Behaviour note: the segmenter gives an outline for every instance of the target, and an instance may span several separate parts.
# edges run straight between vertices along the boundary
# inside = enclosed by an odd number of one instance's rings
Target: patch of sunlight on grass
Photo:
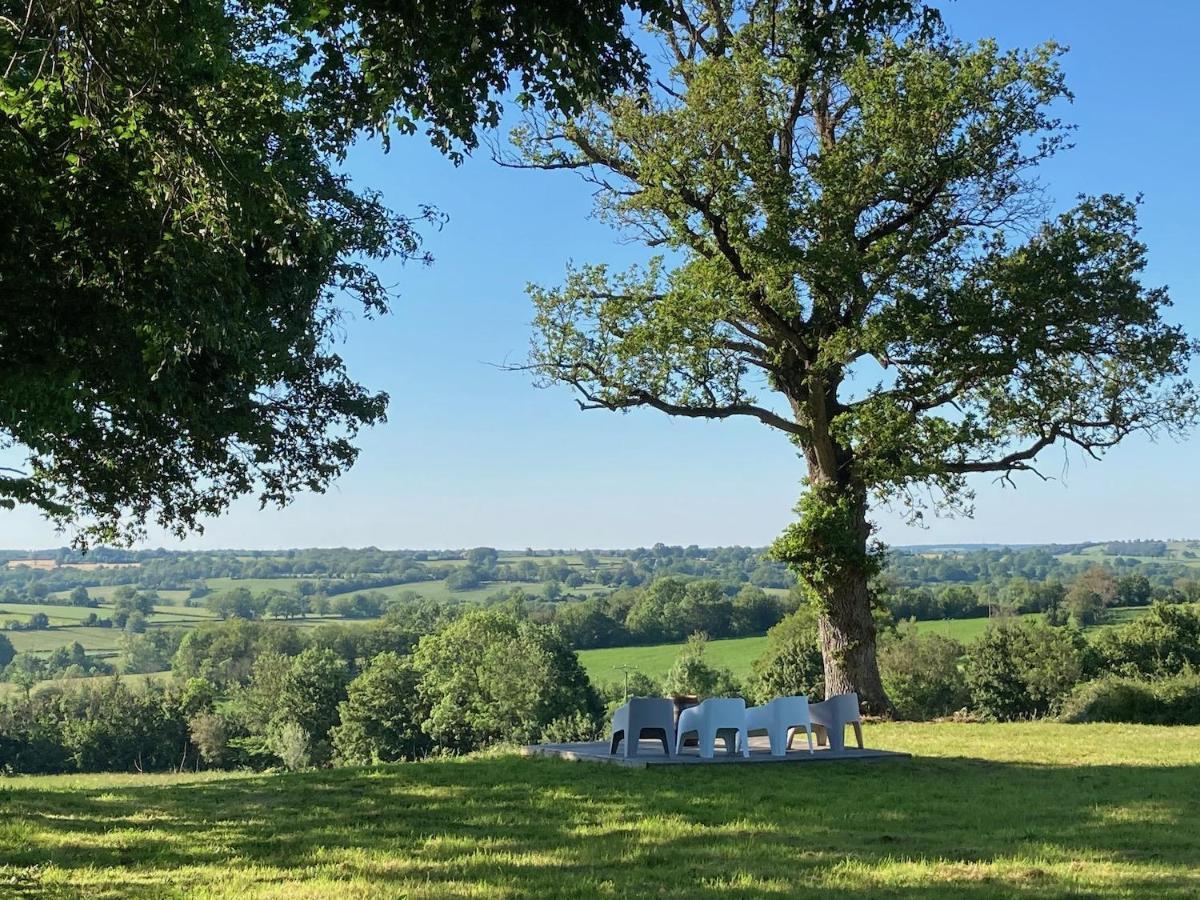
[[[1179,815],[1160,802],[1154,801],[1147,801],[1139,803],[1129,803],[1117,806],[1103,805],[1094,808],[1093,817],[1100,822],[1154,825],[1173,825],[1179,822]]]
[[[127,898],[501,898],[684,897],[708,900],[822,891],[859,899],[899,895],[976,900],[1011,894],[1043,898],[1072,894],[1183,898],[1200,895],[1196,834],[1200,829],[1200,729],[1073,726],[1042,722],[1011,725],[868,724],[868,744],[912,751],[912,761],[866,765],[731,767],[632,770],[492,753],[464,759],[285,775],[87,776],[11,779],[0,783],[0,896]],[[817,809],[803,801],[823,794],[837,799]]]

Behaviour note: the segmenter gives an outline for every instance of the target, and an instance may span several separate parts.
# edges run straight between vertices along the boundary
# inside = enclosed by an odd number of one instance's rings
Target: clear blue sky
[[[627,262],[639,253],[589,217],[590,191],[569,174],[518,172],[499,168],[482,152],[457,169],[418,139],[398,140],[390,156],[364,145],[348,163],[356,179],[381,189],[396,209],[433,202],[451,217],[444,231],[428,236],[434,267],[387,271],[401,296],[387,320],[351,325],[344,353],[356,378],[392,394],[390,421],[364,436],[359,465],[326,495],[303,497],[287,510],[259,512],[255,503],[241,504],[183,547],[379,546],[384,547],[606,547],[669,543],[765,545],[789,519],[804,471],[787,440],[755,422],[679,422],[654,413],[579,412],[568,390],[534,390],[525,375],[501,372],[491,364],[520,360],[528,345],[530,308],[523,289],[526,282],[556,283],[568,260]],[[1050,194],[1064,207],[1080,192],[1144,192],[1143,235],[1150,248],[1149,282],[1171,285],[1175,318],[1200,335],[1200,278],[1197,274],[1200,198],[1195,34],[1200,33],[1200,3],[1172,2],[961,0],[944,6],[947,21],[963,39],[995,36],[1003,46],[1027,46],[1051,38],[1072,48],[1064,63],[1077,102],[1065,114],[1078,125],[1077,146],[1042,170]],[[1054,483],[1019,478],[1017,491],[979,480],[976,518],[932,520],[926,530],[905,527],[899,515],[881,509],[875,514],[885,540],[894,544],[973,541],[1022,543],[1129,537],[1200,536],[1200,436],[1185,444],[1132,440],[1098,465],[1053,450],[1043,457]],[[0,511],[0,547],[46,547],[63,541],[33,514]],[[156,533],[149,545],[180,546]]]

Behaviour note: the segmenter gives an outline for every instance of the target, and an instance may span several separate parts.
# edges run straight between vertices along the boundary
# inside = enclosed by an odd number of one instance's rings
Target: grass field
[[[40,604],[7,604],[0,605],[0,622],[12,618],[24,622],[33,614],[44,612],[49,618],[52,627],[46,630],[32,631],[8,631],[4,632],[18,652],[46,653],[78,641],[87,652],[104,655],[116,652],[120,647],[122,631],[115,628],[81,627],[77,624],[92,612],[103,618],[111,614],[112,606],[103,603],[99,608],[89,608]],[[192,626],[216,619],[215,615],[203,608],[188,608],[170,605],[158,605],[147,621],[150,627],[187,625]]]
[[[683,644],[663,644],[643,646],[609,648],[580,651],[577,655],[595,684],[622,680],[623,676],[620,666],[628,666],[656,680],[664,677],[680,653]],[[744,678],[750,674],[753,661],[765,650],[767,638],[763,636],[709,641],[707,648],[707,659],[710,664],[728,669],[738,678]],[[915,628],[920,632],[933,632],[946,635],[967,644],[983,635],[992,620],[981,618],[915,622]],[[1092,630],[1123,624],[1145,613],[1148,606],[1110,609],[1111,621]],[[1030,614],[1036,618],[1041,614]]]
[[[664,677],[680,653],[683,644],[664,644],[645,646],[608,648],[579,651],[578,656],[594,684],[621,681],[625,675],[617,666],[628,666],[655,680]],[[709,641],[705,657],[711,665],[730,669],[738,678],[749,674],[753,661],[762,653],[767,641],[766,636]]]
[[[155,592],[169,605],[181,605],[188,596],[190,592],[186,590],[156,590]],[[111,600],[113,593],[124,585],[103,585],[101,586],[92,586],[87,588],[89,595],[93,598],[105,601]],[[53,592],[51,596],[64,598],[70,596],[71,590]]]
[[[71,776],[8,779],[0,783],[0,892],[19,897],[157,898],[403,898],[780,897],[812,892],[845,898],[1194,897],[1200,892],[1200,729],[1034,724],[1002,725],[924,724],[867,726],[870,744],[917,753],[913,760],[882,763],[633,770],[501,754],[387,767],[325,771],[297,775]]]
[[[51,679],[39,682],[31,689],[35,695],[40,691],[51,689],[73,687],[79,685],[90,687],[98,687],[104,682],[117,678],[128,684],[138,684],[150,682],[165,683],[171,681],[175,676],[169,671],[144,674],[130,674],[110,676],[95,676],[83,678],[67,679]],[[23,690],[20,686],[11,682],[0,681],[0,698],[10,694],[16,694]]]

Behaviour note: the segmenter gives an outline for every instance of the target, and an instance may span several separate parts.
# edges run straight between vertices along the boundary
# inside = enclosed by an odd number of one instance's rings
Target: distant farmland
[[[683,648],[684,644],[662,644],[643,646],[609,648],[580,651],[577,655],[595,684],[620,681],[624,676],[622,665],[656,680],[663,679]],[[768,639],[764,636],[710,641],[707,646],[707,660],[711,665],[729,669],[739,680],[750,676],[753,662],[765,649]],[[978,618],[915,622],[914,626],[919,633],[932,632],[948,636],[965,644],[978,639],[994,621],[982,616]],[[1126,623],[1146,612],[1149,607],[1112,608],[1110,622],[1086,630],[1094,631]],[[1030,614],[1031,618],[1040,619],[1040,614]]]

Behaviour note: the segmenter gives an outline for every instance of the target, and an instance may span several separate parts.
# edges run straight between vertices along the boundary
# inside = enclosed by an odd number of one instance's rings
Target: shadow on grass
[[[820,887],[847,897],[1103,896],[1121,891],[1155,897],[1197,895],[1200,876],[1191,869],[1200,857],[1200,766],[1155,767],[1025,765],[958,758],[839,766],[724,767],[629,770],[584,763],[496,757],[469,760],[172,785],[60,790],[16,784],[0,792],[0,895],[59,895],[43,874],[52,866],[58,879],[90,896],[135,897],[201,890],[216,894],[308,886],[308,896],[328,896],[320,886],[353,885],[347,896],[767,896]]]

